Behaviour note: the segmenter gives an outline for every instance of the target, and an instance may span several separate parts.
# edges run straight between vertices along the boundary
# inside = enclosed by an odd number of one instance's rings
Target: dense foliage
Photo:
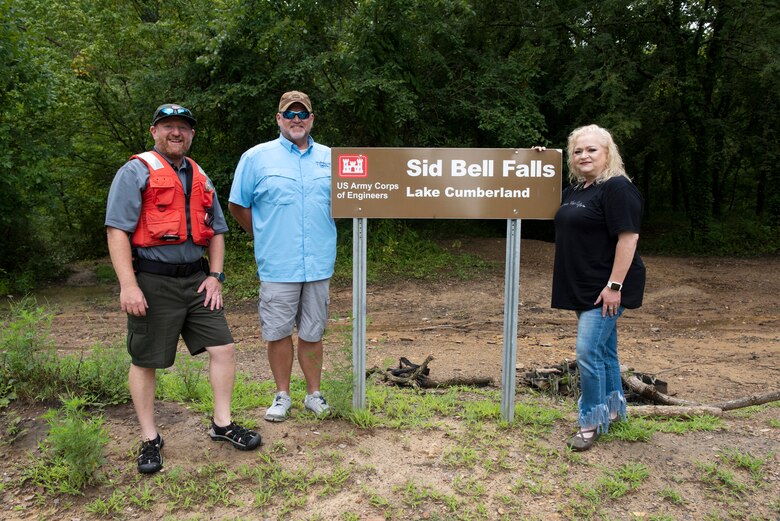
[[[192,153],[211,175],[225,199],[239,155],[252,144],[273,138],[277,131],[273,117],[280,93],[293,87],[310,93],[317,113],[316,139],[332,146],[485,147],[528,147],[539,143],[563,149],[567,135],[575,126],[595,122],[613,130],[631,175],[647,199],[647,213],[643,244],[665,251],[754,254],[778,252],[780,220],[779,146],[780,98],[780,8],[771,0],[603,0],[540,0],[535,2],[455,0],[187,0],[0,0],[0,184],[1,286],[22,289],[71,260],[106,254],[103,223],[105,197],[115,170],[133,153],[148,148],[150,115],[161,101],[178,101],[193,109],[199,121]]]

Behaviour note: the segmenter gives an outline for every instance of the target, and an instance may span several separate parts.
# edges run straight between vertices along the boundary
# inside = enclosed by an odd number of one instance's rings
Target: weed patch
[[[10,316],[0,332],[0,389],[4,390],[3,396],[24,400],[47,401],[57,400],[62,393],[89,397],[89,401],[94,404],[114,405],[127,402],[130,397],[127,385],[127,373],[130,362],[125,350],[97,345],[92,347],[88,354],[57,356],[49,336],[52,318],[51,313],[31,299],[26,299],[11,308]]]
[[[600,511],[606,501],[613,500],[624,496],[628,493],[639,488],[644,481],[649,477],[649,470],[645,465],[635,462],[627,462],[615,470],[605,469],[593,484],[578,483],[574,485],[574,489],[579,493],[580,498],[571,501],[562,506],[561,513],[568,519],[593,519]]]
[[[48,436],[41,446],[43,457],[32,459],[31,464],[24,472],[23,480],[33,484],[52,494],[80,494],[85,486],[92,484],[96,481],[96,473],[104,461],[103,449],[109,440],[102,416],[97,416],[86,411],[87,403],[83,398],[74,397],[65,400],[61,410],[51,410],[45,415],[50,427]]]

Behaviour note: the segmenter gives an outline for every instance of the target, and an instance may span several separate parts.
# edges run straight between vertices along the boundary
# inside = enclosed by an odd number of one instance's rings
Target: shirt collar
[[[297,145],[286,138],[280,133],[279,138],[280,143],[285,147],[288,151],[297,153],[303,155],[309,152],[312,148],[314,141],[311,135],[307,136],[307,141],[308,145],[306,151],[302,152],[299,149]]]

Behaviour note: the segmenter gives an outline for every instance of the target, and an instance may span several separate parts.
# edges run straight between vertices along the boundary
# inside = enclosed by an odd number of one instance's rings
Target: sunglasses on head
[[[310,112],[305,110],[301,111],[286,110],[280,113],[285,119],[289,120],[293,120],[297,115],[301,120],[305,120],[309,118],[311,114]]]
[[[169,107],[164,108],[160,109],[159,113],[168,116],[177,115],[192,116],[190,110],[182,107],[175,108]]]

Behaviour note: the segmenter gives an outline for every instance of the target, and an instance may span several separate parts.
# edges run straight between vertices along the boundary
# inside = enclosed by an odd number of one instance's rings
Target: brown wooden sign
[[[562,150],[506,149],[400,148],[332,148],[332,217],[494,219],[552,219],[560,204],[562,167]]]

